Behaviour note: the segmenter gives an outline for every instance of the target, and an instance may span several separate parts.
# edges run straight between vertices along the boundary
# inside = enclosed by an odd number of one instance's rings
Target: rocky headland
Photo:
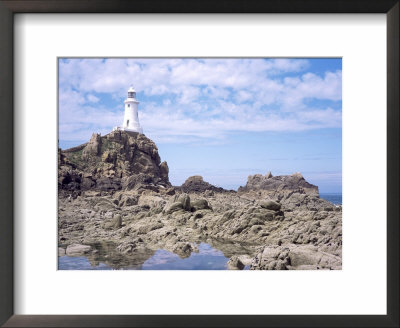
[[[167,250],[185,258],[198,251],[199,243],[204,242],[221,251],[228,259],[228,269],[242,269],[246,267],[255,270],[331,269],[341,269],[342,259],[342,208],[319,197],[318,187],[308,183],[300,173],[273,177],[271,173],[249,176],[246,185],[235,191],[216,187],[197,176],[190,177],[180,186],[173,186],[169,183],[167,162],[161,162],[156,145],[144,135],[117,131],[104,136],[94,134],[88,143],[66,150],[59,150],[59,219],[59,255],[85,256],[94,264],[101,261],[114,268],[139,267],[159,249]]]

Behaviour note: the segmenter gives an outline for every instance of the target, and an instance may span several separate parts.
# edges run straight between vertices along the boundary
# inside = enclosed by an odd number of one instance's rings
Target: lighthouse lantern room
[[[114,130],[121,130],[129,132],[134,132],[138,133],[143,134],[143,131],[139,124],[138,111],[138,106],[139,102],[136,99],[136,93],[135,89],[131,86],[128,90],[128,97],[124,100],[125,107],[124,118],[122,126],[114,128]]]

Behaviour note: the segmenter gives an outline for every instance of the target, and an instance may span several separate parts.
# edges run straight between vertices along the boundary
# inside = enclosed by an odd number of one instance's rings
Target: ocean
[[[332,203],[336,205],[342,205],[342,193],[320,193],[320,197],[331,202]]]

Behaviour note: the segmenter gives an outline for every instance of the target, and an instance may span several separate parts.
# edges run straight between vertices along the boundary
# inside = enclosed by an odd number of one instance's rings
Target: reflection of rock
[[[100,262],[114,269],[128,268],[133,269],[140,269],[144,262],[154,255],[155,252],[145,247],[144,243],[140,241],[140,238],[130,240],[132,242],[125,242],[121,244],[109,243],[97,243],[92,245],[94,251],[87,254],[86,255],[92,266],[98,266]]]
[[[135,238],[129,241],[124,242],[117,246],[116,248],[120,253],[125,254],[130,254],[136,252],[145,250],[145,246],[142,239],[139,237],[140,238]]]
[[[91,246],[87,245],[75,244],[71,244],[73,245],[69,245],[66,249],[66,255],[71,256],[78,256],[86,254],[90,252],[91,248]]]
[[[186,242],[177,242],[173,248],[173,252],[180,256],[182,258],[186,258],[190,256],[192,252],[196,250],[195,246],[193,244]]]

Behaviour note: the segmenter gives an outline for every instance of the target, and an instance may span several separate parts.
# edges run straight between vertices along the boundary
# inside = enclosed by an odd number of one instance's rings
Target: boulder
[[[90,252],[92,248],[88,245],[76,244],[71,244],[73,245],[69,245],[66,250],[66,255],[69,256],[79,256],[84,255]]]
[[[270,200],[262,200],[264,201],[260,201],[259,204],[260,206],[266,209],[277,211],[279,211],[281,208],[281,204],[277,202]]]
[[[232,256],[227,263],[227,265],[228,269],[233,270],[242,270],[246,267],[245,266],[239,258],[238,256]]]
[[[178,196],[177,202],[178,202],[182,204],[182,208],[187,211],[191,211],[191,209],[190,198],[188,194],[182,194]]]
[[[207,200],[205,199],[198,199],[192,202],[191,201],[191,206],[194,211],[206,209],[211,209]]]
[[[227,191],[224,189],[219,187],[213,186],[213,185],[209,183],[204,181],[202,176],[196,175],[197,176],[192,176],[187,179],[179,188],[180,189],[184,192],[189,193],[200,192],[204,192],[207,190],[222,192]]]
[[[183,207],[181,202],[175,202],[171,204],[167,204],[165,208],[164,209],[165,214],[170,214],[177,211],[182,210],[183,210]]]

